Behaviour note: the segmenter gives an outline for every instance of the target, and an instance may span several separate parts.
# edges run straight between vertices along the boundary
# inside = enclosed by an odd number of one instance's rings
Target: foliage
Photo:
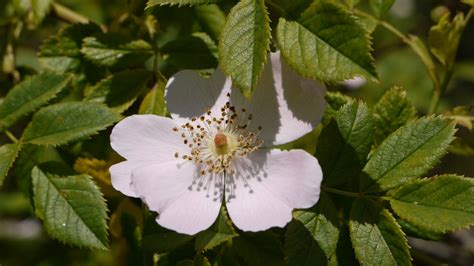
[[[397,16],[398,9],[394,0],[239,0],[166,0],[98,1],[4,0],[0,5],[0,218],[19,223],[24,219],[40,221],[49,238],[39,234],[33,239],[19,237],[5,244],[1,238],[0,265],[62,265],[66,264],[103,265],[129,264],[188,265],[426,265],[421,248],[409,245],[409,237],[443,242],[447,234],[474,225],[474,186],[471,167],[474,150],[473,78],[474,60],[472,30],[473,0],[447,1],[448,9],[433,1],[413,8],[422,15]],[[109,167],[122,159],[109,148],[111,127],[124,117],[136,114],[169,115],[165,99],[165,88],[169,78],[181,69],[192,69],[207,77],[219,66],[233,81],[234,88],[250,98],[259,88],[260,77],[270,62],[269,52],[280,52],[283,62],[301,77],[325,83],[328,89],[325,97],[327,104],[321,124],[311,133],[283,147],[306,149],[317,158],[323,172],[319,202],[310,208],[294,210],[291,222],[283,228],[273,228],[264,232],[243,232],[234,226],[224,205],[212,227],[192,236],[178,233],[159,226],[155,215],[137,200],[127,199],[111,186]],[[22,248],[7,256],[22,240],[35,248],[31,256],[24,256]],[[458,263],[434,256],[434,264]],[[364,79],[365,83],[354,87],[349,81],[354,78]],[[433,20],[425,21],[430,11]],[[0,229],[0,237],[9,229]],[[404,33],[415,32],[421,36]]]

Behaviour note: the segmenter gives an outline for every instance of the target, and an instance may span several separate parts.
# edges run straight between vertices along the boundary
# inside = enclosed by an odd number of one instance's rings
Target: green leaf
[[[144,70],[126,70],[114,74],[100,81],[88,90],[88,93],[84,100],[87,101],[101,103],[106,103],[107,105],[120,113],[127,109],[140,94],[147,88],[147,84],[152,76],[151,72]]]
[[[340,108],[348,102],[351,101],[351,98],[339,92],[334,92],[328,91],[325,96],[325,98],[327,105],[323,115],[322,124],[325,125],[329,124],[331,120],[335,115]]]
[[[83,46],[81,51],[87,59],[100,66],[113,67],[111,66],[120,67],[128,67],[143,64],[147,59],[153,55],[152,48],[148,43],[143,40],[131,40],[119,35],[109,33],[107,34],[98,34],[93,37],[88,37],[83,40]]]
[[[395,0],[369,0],[369,3],[371,8],[377,17],[380,17],[386,14],[392,6],[394,4]]]
[[[230,12],[220,38],[219,45],[219,61],[224,72],[232,78],[233,83],[242,90],[243,94],[249,96],[252,92],[257,82],[263,71],[267,58],[267,51],[269,50],[270,36],[270,23],[265,4],[263,0],[241,0],[238,4],[233,7]]]
[[[451,22],[449,21],[450,13],[447,13],[443,16],[442,16],[437,25],[431,27],[429,34],[429,41],[430,49],[433,54],[447,69],[451,69],[453,67],[461,36],[466,24],[463,13],[458,13]]]
[[[474,0],[462,0],[460,1],[469,5],[474,6]]]
[[[31,8],[29,16],[29,21],[31,25],[35,27],[39,25],[43,20],[45,16],[49,13],[51,5],[53,1],[54,0],[30,0],[31,4]]]
[[[2,146],[0,146],[0,186],[2,185],[5,178],[8,173],[8,171],[13,164],[18,154],[21,147],[21,143],[15,143],[13,144],[6,144]]]
[[[213,248],[237,236],[238,235],[233,228],[230,220],[227,215],[225,208],[221,208],[221,210],[217,219],[213,225],[208,229],[202,232],[197,235],[195,244],[195,248],[198,252],[202,252]]]
[[[357,258],[362,265],[411,265],[411,260],[407,241],[404,235],[396,221],[390,213],[377,203],[365,199],[359,198],[353,204],[350,217],[349,226],[351,241]]]
[[[217,0],[148,0],[146,8],[149,8],[158,5],[162,6],[163,5],[169,5],[174,6],[172,5],[177,5],[180,7],[186,5],[194,6],[195,5],[205,5],[217,2]]]
[[[91,24],[73,24],[64,28],[57,34],[47,38],[41,46],[38,54],[39,58],[38,59],[43,66],[49,69],[60,72],[76,70],[79,67],[81,56],[80,50],[82,45],[82,39],[96,33],[101,32],[101,29],[95,24],[89,23]]]
[[[290,223],[285,234],[285,255],[289,265],[325,265],[335,252],[339,237],[337,209],[329,196],[322,192],[317,205],[312,208],[307,210],[295,211],[294,216],[295,220]]]
[[[44,108],[35,114],[32,120],[23,133],[22,140],[26,143],[30,143],[40,145],[60,145],[95,134],[99,131],[104,129],[120,119],[120,116],[102,104],[82,102],[68,102],[52,105]]]
[[[56,74],[45,72],[26,79],[14,87],[7,95],[4,100],[0,105],[0,132],[16,123],[21,118],[33,112],[40,107],[44,105],[66,87],[70,80],[70,76]]]
[[[431,116],[418,119],[410,122],[396,131],[387,138],[381,144],[373,153],[364,169],[364,174],[361,179],[360,186],[361,191],[375,192],[382,191],[399,186],[424,174],[433,167],[446,152],[449,145],[454,138],[453,136],[455,132],[454,124],[441,117],[435,117]]]
[[[36,167],[32,171],[32,181],[33,187],[35,212],[37,216],[43,220],[46,231],[53,237],[62,242],[80,247],[106,249],[108,244],[106,218],[107,220],[107,209],[105,201],[98,187],[93,183],[92,178],[86,175],[81,175],[65,177],[58,177],[46,174]]]
[[[160,74],[162,73],[158,73],[158,81],[150,92],[146,95],[141,103],[139,110],[139,114],[153,114],[161,116],[166,116],[167,112],[167,108],[165,102],[164,95],[165,87],[167,83],[167,79]]]
[[[365,77],[374,81],[378,79],[373,59],[370,53],[370,41],[367,33],[363,27],[356,21],[354,17],[336,5],[321,1],[316,1],[295,20],[290,20],[286,18],[280,18],[277,27],[276,34],[277,44],[286,60],[300,75],[329,82],[338,82],[358,76]]]
[[[195,266],[211,266],[210,262],[209,261],[204,255],[198,254],[194,257],[193,264]]]
[[[406,92],[399,87],[395,86],[388,90],[377,103],[373,108],[373,112],[375,120],[375,132],[374,139],[375,143],[380,144],[386,137],[412,119],[416,118],[416,110],[409,100],[407,99]]]
[[[472,225],[474,225],[474,189],[474,180],[470,178],[465,178],[453,175],[443,175],[427,179],[417,180],[401,187],[393,196],[393,198],[390,202],[393,209],[400,217],[417,226],[441,233],[451,231]]]
[[[204,69],[217,67],[217,59],[214,55],[212,50],[216,48],[212,40],[209,40],[214,47],[210,47],[203,39],[196,36],[184,36],[165,44],[160,50],[165,60],[179,68],[186,69]],[[207,38],[211,38],[208,35]]]
[[[325,185],[334,186],[354,182],[354,179],[362,169],[365,164],[372,142],[374,127],[373,118],[364,102],[351,101],[339,109],[334,118],[322,131],[319,137],[316,154],[323,171]]]
[[[276,266],[285,265],[283,257],[283,248],[277,236],[269,230],[265,232],[253,233],[244,233],[233,239],[233,247],[238,255],[245,261],[245,265],[256,266]]]
[[[185,244],[194,238],[193,236],[182,234],[176,232],[162,227],[157,224],[154,216],[148,216],[145,222],[143,235],[142,240],[142,246],[144,250],[149,251],[153,251],[159,253],[164,253],[172,251]]]
[[[438,241],[442,239],[444,234],[437,232],[430,231],[429,228],[417,226],[405,220],[401,219],[397,219],[397,223],[401,226],[402,230],[409,236],[420,238],[428,240]]]
[[[224,27],[226,19],[225,15],[218,5],[214,4],[198,6],[195,9],[196,16],[199,22],[202,27],[210,36],[214,41],[218,40]]]

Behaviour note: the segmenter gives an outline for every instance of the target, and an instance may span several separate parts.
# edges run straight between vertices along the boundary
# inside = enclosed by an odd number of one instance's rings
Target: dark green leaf
[[[404,235],[396,221],[390,213],[377,203],[361,198],[355,201],[352,208],[349,225],[351,240],[357,258],[362,265],[411,265],[409,249]]]
[[[153,251],[159,253],[164,253],[172,251],[185,244],[194,238],[194,236],[183,234],[178,233],[162,227],[157,224],[154,216],[148,216],[145,222],[144,231],[142,239],[142,246],[144,250],[149,251]]]
[[[21,143],[16,143],[12,144],[6,144],[2,146],[0,146],[0,186],[1,186],[9,170],[16,158],[21,147]]]
[[[356,21],[354,17],[336,5],[321,1],[316,1],[295,20],[290,20],[286,18],[280,18],[277,27],[277,44],[286,60],[300,75],[329,82],[338,82],[358,76],[362,76],[375,81],[378,79],[372,57],[370,53],[370,41],[367,33],[363,27]]]
[[[401,226],[402,230],[409,236],[420,238],[428,240],[438,241],[442,239],[443,238],[443,234],[438,232],[434,232],[428,228],[424,227],[417,226],[405,220],[401,219],[397,219],[397,223]]]
[[[366,105],[361,102],[351,101],[339,109],[334,118],[322,131],[319,137],[316,153],[324,174],[324,181],[327,185],[332,186],[353,182],[360,172],[365,164],[372,142],[372,137],[374,129],[373,119]]]
[[[36,215],[44,221],[44,225],[48,233],[53,237],[62,242],[82,247],[93,248],[106,249],[108,244],[106,218],[107,220],[107,209],[105,201],[99,189],[93,182],[90,176],[83,175],[64,177],[58,177],[46,174],[36,167],[32,171],[32,177],[35,211]]]
[[[67,103],[62,103],[49,106],[37,112],[28,126],[25,130],[22,139],[25,142],[40,145],[59,145],[95,134],[99,131],[104,129],[120,119],[120,116],[102,104],[82,102],[69,102]]]
[[[152,47],[146,42],[142,40],[131,40],[119,35],[110,33],[108,34],[98,34],[93,37],[88,37],[83,40],[83,46],[81,50],[85,57],[97,65],[109,67],[115,66],[116,67],[128,67],[143,64],[148,58],[152,56]]]
[[[329,196],[324,193],[321,193],[319,201],[315,207],[307,210],[295,211],[294,216],[295,220],[290,223],[285,234],[285,254],[289,265],[325,265],[335,252],[339,236],[337,209]]]
[[[197,235],[195,245],[195,249],[200,252],[205,251],[211,249],[220,244],[226,242],[231,239],[239,235],[233,230],[232,224],[227,215],[227,213],[224,208],[221,208],[219,215],[215,223],[208,229],[202,232]]]
[[[373,108],[373,112],[375,120],[375,132],[374,139],[375,143],[380,144],[386,137],[412,119],[416,118],[416,110],[409,100],[407,99],[405,90],[395,86],[386,92]]]
[[[179,6],[188,5],[192,6],[197,5],[204,5],[214,3],[218,1],[216,0],[149,0],[147,3],[147,8],[152,7],[158,5],[172,5],[170,6],[177,5]]]
[[[211,37],[214,41],[218,40],[224,27],[226,18],[224,13],[217,4],[211,4],[209,5],[205,5],[199,6],[195,8],[195,12],[198,20],[203,28]]]
[[[361,179],[360,186],[361,191],[382,191],[399,186],[424,174],[434,166],[442,156],[446,153],[448,146],[454,138],[453,136],[455,132],[454,124],[441,117],[432,117],[424,117],[410,122],[396,131],[383,141],[379,147],[375,150],[364,169],[364,174]]]
[[[150,92],[146,95],[141,104],[139,110],[139,114],[153,114],[161,116],[166,116],[167,112],[167,109],[164,98],[164,92],[166,84],[167,83],[166,78],[161,75],[161,73],[158,73],[158,81]]]
[[[40,107],[44,105],[66,87],[70,79],[70,76],[55,74],[46,72],[26,79],[14,87],[7,95],[4,100],[0,105],[0,132],[11,126],[21,118],[33,112]]]
[[[265,62],[267,61],[267,51],[269,50],[270,38],[270,23],[266,8],[263,0],[242,0],[231,9],[219,41],[219,61],[224,72],[231,77],[234,85],[241,89],[244,95],[250,95],[263,71]]]
[[[444,175],[428,179],[417,180],[401,187],[394,195],[391,201],[391,205],[394,210],[400,217],[417,226],[441,233],[454,230],[472,225],[474,225],[474,180],[470,178],[465,178],[453,175]]]
[[[38,55],[39,57],[39,61],[47,68],[60,72],[68,71],[76,69],[79,65],[81,55],[80,51],[82,44],[82,39],[96,33],[101,32],[101,29],[95,24],[73,24],[64,28],[57,34],[50,37],[45,40],[40,48]]]
[[[200,69],[213,68],[217,67],[217,59],[212,52],[216,49],[215,44],[210,40],[209,40],[214,47],[208,45],[203,39],[196,36],[185,36],[169,42],[163,46],[160,50],[165,60],[182,69]],[[204,35],[208,38],[208,36]]]
[[[244,265],[257,266],[274,266],[285,265],[283,257],[283,248],[277,236],[269,231],[256,233],[245,233],[233,239],[233,246],[237,254],[242,257],[246,264]]]
[[[120,113],[129,107],[133,102],[147,87],[147,82],[151,79],[152,73],[145,70],[126,70],[114,74],[102,80],[88,90],[88,93],[84,100],[87,101],[101,103],[106,103],[107,105]]]

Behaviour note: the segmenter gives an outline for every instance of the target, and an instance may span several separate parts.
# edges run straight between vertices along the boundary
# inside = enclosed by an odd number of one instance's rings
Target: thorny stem
[[[18,143],[18,140],[10,131],[6,130],[4,132],[7,137],[14,143]]]
[[[52,9],[58,18],[70,23],[79,23],[86,24],[90,22],[91,20],[83,15],[79,14],[72,10],[56,2],[52,2]],[[104,31],[108,30],[107,29],[106,25],[99,24],[100,28]]]

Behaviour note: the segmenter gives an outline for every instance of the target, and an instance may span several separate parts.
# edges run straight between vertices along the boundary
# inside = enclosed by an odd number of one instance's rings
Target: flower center
[[[218,174],[224,172],[233,174],[235,170],[233,166],[233,159],[238,156],[243,157],[263,146],[263,141],[257,138],[262,128],[259,126],[256,133],[249,131],[248,128],[253,117],[252,114],[248,114],[245,109],[238,110],[228,102],[220,109],[220,114],[214,115],[209,109],[203,116],[193,118],[188,122],[179,127],[173,128],[173,131],[180,133],[183,140],[183,144],[190,148],[190,154],[183,154],[175,153],[175,158],[188,160],[193,162],[197,165],[201,175],[212,174]]]

